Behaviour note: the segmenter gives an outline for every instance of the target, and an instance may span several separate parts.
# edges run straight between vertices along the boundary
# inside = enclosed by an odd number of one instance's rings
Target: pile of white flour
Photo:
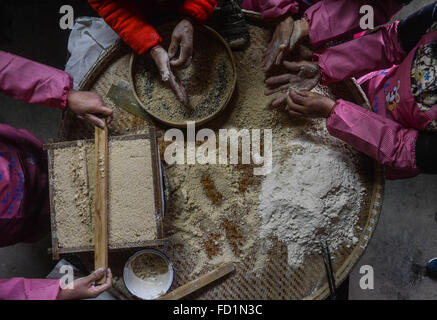
[[[282,163],[276,160],[271,172],[263,181],[259,207],[262,221],[260,237],[266,239],[273,236],[288,246],[288,262],[290,266],[298,268],[303,264],[305,254],[320,250],[320,240],[326,240],[332,252],[343,244],[355,244],[358,240],[353,233],[359,217],[362,195],[365,190],[353,159],[341,149],[327,144],[318,145],[311,141],[298,139],[292,141],[289,145],[291,152]]]

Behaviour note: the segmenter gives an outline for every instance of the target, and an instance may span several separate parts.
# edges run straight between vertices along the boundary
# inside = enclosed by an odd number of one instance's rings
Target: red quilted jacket
[[[152,25],[148,22],[148,18],[159,16],[158,15],[177,11],[183,16],[189,16],[201,23],[205,22],[211,14],[217,3],[217,0],[88,0],[90,4],[99,14],[112,29],[116,31],[125,42],[135,51],[139,54],[144,54],[151,48],[162,41],[160,36]]]

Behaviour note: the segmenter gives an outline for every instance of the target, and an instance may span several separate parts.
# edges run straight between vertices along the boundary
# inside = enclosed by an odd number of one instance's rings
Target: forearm
[[[322,82],[326,84],[343,80],[352,77],[358,77],[374,71],[391,67],[395,64],[399,64],[404,59],[406,55],[399,42],[397,31],[398,21],[386,26],[384,26],[375,32],[361,37],[334,47],[328,48],[321,53],[316,55],[317,56],[322,75]]]
[[[187,16],[192,18],[196,21],[200,23],[204,23],[211,15],[213,11],[217,4],[217,0],[185,0],[181,8],[181,13],[183,16]]]
[[[266,1],[260,0],[244,0],[242,4],[242,8],[245,9],[255,11],[261,13],[263,20],[272,20],[277,19],[287,14],[294,15],[298,13],[300,8],[298,0],[270,0]]]
[[[60,289],[60,284],[59,280],[45,279],[36,279],[14,278],[9,279],[0,279],[0,300],[56,300]]]
[[[0,91],[15,99],[35,104],[64,109],[66,108],[68,94],[73,86],[73,80],[71,76],[63,71],[2,51],[0,51]]]
[[[386,118],[344,100],[338,100],[337,105],[333,112],[327,120],[326,125],[328,130],[331,135],[346,142],[365,154],[383,164],[391,168],[407,171],[413,176],[420,172],[416,162],[416,142],[418,135],[418,131],[405,128],[393,120]]]
[[[132,0],[89,0],[90,5],[94,8],[110,27],[137,53],[141,55],[147,52],[153,47],[160,43],[162,39],[155,29],[147,20],[140,7]]]
[[[309,22],[309,39],[313,46],[318,47],[322,46],[329,41],[350,36],[364,30],[360,28],[360,18],[361,20],[360,8],[364,5],[371,5],[374,10],[374,20],[375,26],[382,25],[388,22],[402,7],[395,2],[390,0],[384,1],[377,0],[373,1],[363,0],[324,0],[315,4],[305,11],[304,18]]]

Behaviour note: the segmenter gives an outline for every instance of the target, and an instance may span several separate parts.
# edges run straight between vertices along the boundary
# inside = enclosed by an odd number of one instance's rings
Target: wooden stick
[[[113,287],[112,287],[108,289],[107,292],[112,295],[118,300],[128,300],[119,290]]]
[[[212,271],[208,273],[177,288],[164,296],[161,297],[157,300],[177,300],[182,298],[219,279],[235,270],[233,263],[226,263]]]
[[[108,267],[108,172],[109,174],[108,165],[108,131],[105,119],[105,125],[104,130],[95,126],[95,168],[96,174],[95,197],[95,214],[94,218],[95,226],[94,238],[95,246],[94,258],[95,266],[95,270],[102,267],[106,270]],[[106,275],[97,283],[102,285],[106,280]]]

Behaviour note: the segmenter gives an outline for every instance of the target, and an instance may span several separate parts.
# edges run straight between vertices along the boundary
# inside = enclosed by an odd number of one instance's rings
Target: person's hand
[[[266,91],[264,95],[270,95],[280,91],[289,90],[287,89],[292,88],[298,90],[304,90],[308,91],[314,88],[319,82],[321,77],[317,63],[310,62],[306,61],[294,62],[284,61],[283,65],[291,72],[280,75],[271,77],[266,80],[266,84],[272,88]]]
[[[296,91],[291,88],[285,96],[285,101],[286,103],[284,109],[290,116],[295,117],[323,118],[328,118],[334,109],[335,109],[336,103],[335,101],[329,98],[312,92],[306,91]],[[273,106],[279,106],[282,103],[279,103]]]
[[[290,38],[292,36],[294,27],[294,19],[290,16],[285,16],[277,25],[274,33],[270,42],[264,52],[263,63],[262,67],[264,72],[268,72],[274,65],[280,65],[284,57],[289,50]]]
[[[105,105],[101,97],[97,93],[86,91],[80,91],[72,90],[68,93],[67,100],[67,107],[80,118],[88,121],[92,124],[101,128],[104,128],[104,121],[99,117],[107,117],[112,118],[113,114],[113,111]]]
[[[185,68],[190,65],[193,53],[193,25],[190,19],[184,19],[180,22],[179,22],[173,31],[169,48],[168,53],[170,61],[170,65],[174,67],[180,67]],[[179,56],[176,56],[178,52],[179,52]]]
[[[298,51],[299,57],[303,60],[312,61],[313,59],[313,51],[305,45],[302,44],[298,46]]]
[[[110,269],[108,267],[106,274],[106,283],[99,285],[94,284],[105,276],[105,272],[104,268],[100,268],[89,275],[89,276],[75,280],[73,283],[73,289],[60,289],[57,299],[60,300],[74,300],[83,299],[94,298],[101,294],[112,286],[112,274]]]
[[[304,39],[308,37],[309,33],[309,26],[307,21],[303,19],[294,22],[294,25],[292,34],[290,38],[288,51],[291,51],[295,48],[297,44],[301,42]]]
[[[166,50],[159,45],[158,45],[151,49],[150,54],[156,65],[161,75],[163,81],[168,83],[170,87],[175,94],[178,100],[182,102],[185,106],[189,106],[189,102],[188,97],[184,88],[178,79],[174,75],[170,68],[169,56]]]

